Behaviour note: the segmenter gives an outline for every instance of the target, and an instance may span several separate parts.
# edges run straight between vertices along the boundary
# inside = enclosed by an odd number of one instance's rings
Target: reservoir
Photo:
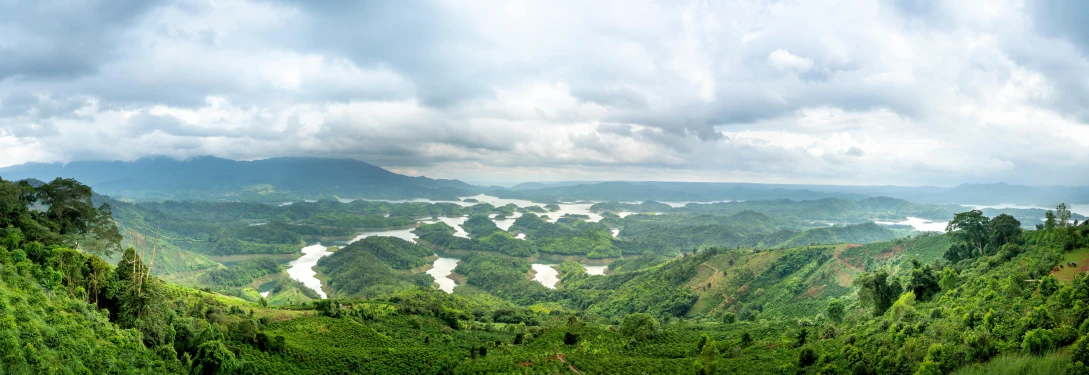
[[[554,265],[544,264],[532,264],[531,267],[536,273],[533,279],[548,288],[555,289],[555,286],[558,281],[558,271],[552,267]]]
[[[450,276],[460,259],[448,258],[439,258],[434,261],[433,266],[427,273],[433,277],[438,285],[439,289],[447,293],[452,293],[454,288],[456,285],[455,281],[448,277]]]
[[[286,270],[290,277],[301,282],[306,286],[314,290],[323,298],[327,298],[326,294],[322,289],[321,281],[315,277],[316,273],[313,269],[320,258],[332,254],[327,248],[319,243],[307,246],[301,249],[303,256],[289,263],[289,268]]]

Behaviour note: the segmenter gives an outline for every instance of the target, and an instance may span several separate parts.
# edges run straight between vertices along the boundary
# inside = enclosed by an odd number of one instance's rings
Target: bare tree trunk
[[[161,221],[157,225],[156,237],[154,238],[153,245],[153,250],[151,254],[151,259],[150,259],[146,268],[146,273],[144,278],[146,279],[150,278],[150,271],[153,266],[156,254],[157,248],[157,244],[159,240],[161,231]]]

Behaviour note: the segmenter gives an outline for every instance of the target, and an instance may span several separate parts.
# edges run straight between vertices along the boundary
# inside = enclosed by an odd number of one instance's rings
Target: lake
[[[944,232],[948,223],[943,221],[935,221],[914,217],[907,217],[907,220],[896,222],[875,221],[876,224],[889,225],[907,225],[911,226],[918,231],[929,231]]]
[[[584,266],[585,269],[588,275],[604,275],[606,270],[608,266]]]

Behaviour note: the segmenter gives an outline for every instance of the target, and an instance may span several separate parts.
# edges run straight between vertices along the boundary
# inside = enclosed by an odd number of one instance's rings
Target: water
[[[459,259],[449,258],[439,258],[434,261],[433,266],[427,273],[433,277],[439,286],[439,289],[447,293],[452,293],[454,288],[456,285],[455,281],[449,277],[459,261]]]
[[[496,219],[497,214],[492,214],[488,216],[493,219],[497,227],[505,231],[509,230],[510,228],[518,218],[522,216],[522,213],[517,212],[512,215],[508,216],[503,219]]]
[[[552,267],[554,265],[542,264],[532,264],[531,267],[537,273],[532,280],[539,282],[544,286],[551,289],[555,289],[555,284],[559,281],[558,276],[558,271]]]
[[[1072,212],[1084,216],[1089,217],[1089,203],[1085,204],[1068,204],[1068,209]]]
[[[981,205],[963,204],[962,206],[970,207],[970,208],[982,210],[983,209],[1044,209],[1046,210],[1050,208],[1046,208],[1032,205],[1007,204],[1003,203],[1004,204],[992,205]]]
[[[616,212],[616,213],[620,218],[624,218],[633,214],[634,214],[634,212],[624,211]]]
[[[434,219],[428,219],[421,222],[428,224],[432,224],[440,221],[454,228],[456,232],[454,234],[455,237],[469,238],[468,234],[461,226],[469,217],[441,217],[436,220]]]
[[[726,203],[733,202],[733,200],[718,200],[716,201],[694,201],[672,202],[660,202],[668,205],[674,208],[678,208],[683,207],[690,203],[699,204],[707,204],[722,203]]]
[[[319,243],[302,248],[303,256],[289,263],[289,268],[286,270],[290,277],[301,282],[306,286],[314,290],[323,298],[328,298],[322,288],[321,281],[315,277],[317,272],[312,269],[320,259],[331,254],[326,248]]]
[[[507,199],[481,194],[468,197],[461,197],[462,199],[469,198],[475,199],[481,203],[488,203],[498,207],[513,203],[517,206],[522,208],[536,205],[543,207],[544,204],[532,202],[532,201],[517,199]],[[461,202],[462,205],[469,206],[474,205],[479,203],[469,203]]]
[[[272,290],[268,290],[270,291],[260,292],[260,294],[263,298],[267,298],[271,291]]]
[[[517,239],[525,240],[526,238],[526,237],[525,233],[519,233],[514,237]]]
[[[560,209],[556,211],[548,212],[549,219],[547,221],[553,223],[567,214],[578,215],[585,215],[590,218],[585,221],[592,222],[596,222],[602,219],[601,215],[590,211],[590,208],[594,203],[559,203]]]
[[[611,229],[612,236],[615,238],[619,236],[618,235],[620,231],[620,229],[613,228],[615,229]]]
[[[948,223],[943,221],[931,221],[931,220],[914,217],[907,217],[907,220],[896,222],[889,222],[875,221],[875,223],[885,225],[909,225],[918,231],[929,231],[944,232]]]
[[[606,271],[607,266],[584,266],[586,265],[582,266],[585,268],[587,274],[592,275],[604,275],[605,269]]]
[[[348,242],[349,244],[363,239],[364,238],[372,236],[387,236],[400,238],[413,243],[417,237],[415,233],[411,232],[416,228],[407,228],[405,229],[400,229],[380,231],[368,231],[362,232]]]

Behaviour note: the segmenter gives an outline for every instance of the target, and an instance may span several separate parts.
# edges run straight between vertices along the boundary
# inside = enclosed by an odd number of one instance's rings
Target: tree
[[[1067,207],[1066,203],[1062,203],[1057,206],[1055,213],[1057,217],[1057,227],[1064,228],[1068,226],[1071,215],[1071,211]]]
[[[977,250],[982,256],[984,253],[984,249],[988,235],[988,225],[989,219],[978,210],[972,210],[955,214],[953,220],[947,224],[946,232],[953,234],[954,238],[966,243]]]
[[[818,358],[817,354],[810,348],[806,347],[800,351],[799,355],[798,366],[802,368],[808,367],[816,362]]]
[[[716,373],[715,358],[718,353],[717,343],[711,338],[703,347],[700,354],[701,360],[703,363],[702,373],[709,375]]]
[[[93,207],[91,188],[73,179],[58,178],[37,188],[35,196],[36,202],[46,207],[42,215],[48,225],[61,235],[71,238],[76,238],[84,233],[91,234],[96,238],[106,241],[110,246],[104,247],[102,251],[107,255],[120,246],[121,235],[112,221],[112,210],[108,204],[104,204],[97,208]]]
[[[915,304],[916,298],[914,293],[909,291],[904,293],[890,308],[890,312],[894,320],[899,320],[910,321],[914,320],[916,314],[914,306]]]
[[[744,348],[752,345],[754,340],[749,332],[744,332],[741,336],[740,341],[740,345]]]
[[[889,280],[889,276],[887,272],[883,270],[879,270],[872,273],[863,273],[856,279],[855,284],[859,289],[860,299],[864,305],[870,303],[873,307],[873,316],[882,316],[900,295],[903,288],[894,280]]]
[[[651,315],[644,313],[633,313],[625,317],[621,325],[621,333],[625,335],[641,341],[656,337],[660,331],[660,324]]]
[[[939,284],[942,290],[949,291],[955,289],[959,284],[959,275],[956,270],[951,267],[947,267],[942,270],[940,279]]]
[[[1052,347],[1053,342],[1051,336],[1050,331],[1045,329],[1035,329],[1027,332],[1024,336],[1021,347],[1025,351],[1035,355],[1041,355]]]
[[[202,343],[198,346],[196,355],[193,359],[193,363],[189,374],[198,375],[211,375],[228,374],[232,373],[239,367],[236,359],[233,353],[219,340],[213,340]]]
[[[1054,212],[1049,209],[1045,214],[1045,222],[1043,226],[1044,229],[1049,231],[1057,227],[1057,221],[1056,216]]]
[[[834,300],[828,304],[826,311],[828,318],[837,323],[842,322],[845,312],[845,305],[842,301],[838,300]]]
[[[911,274],[911,278],[908,284],[908,288],[915,294],[916,300],[925,301],[941,290],[939,283],[938,277],[932,268],[920,265],[922,264],[913,258],[912,262],[913,268]]]
[[[1020,236],[1022,231],[1020,222],[1012,216],[1005,214],[1001,214],[993,218],[989,223],[989,235],[988,242],[996,248],[998,248],[1008,243],[1015,243],[1020,241]]]

